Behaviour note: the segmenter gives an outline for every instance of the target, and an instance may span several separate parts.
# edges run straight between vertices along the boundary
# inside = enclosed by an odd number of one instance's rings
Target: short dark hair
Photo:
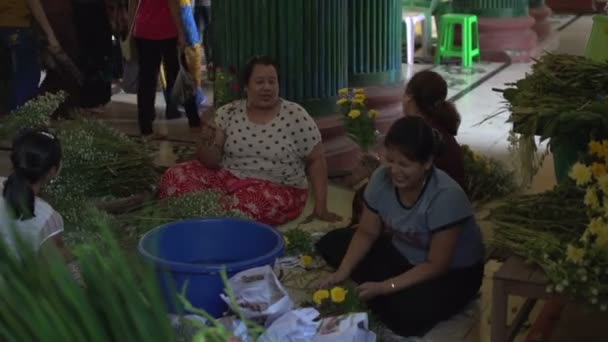
[[[447,101],[448,88],[446,82],[442,76],[436,72],[429,70],[425,70],[415,74],[408,82],[406,87],[405,94],[411,96],[421,114],[435,124],[440,126],[451,134],[456,136],[461,122],[461,118],[456,108],[451,102]]]
[[[406,116],[394,122],[387,133],[384,142],[385,148],[395,148],[409,159],[417,162],[424,163],[428,161],[437,154],[441,146],[441,134],[429,125],[424,118],[416,116]]]
[[[266,55],[258,55],[249,59],[243,69],[241,80],[241,86],[244,87],[248,85],[254,69],[256,65],[273,66],[277,74],[277,77],[279,77],[279,66],[277,62],[271,57]]]

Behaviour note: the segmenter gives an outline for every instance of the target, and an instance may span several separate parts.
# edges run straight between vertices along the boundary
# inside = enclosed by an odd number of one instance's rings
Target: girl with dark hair
[[[7,179],[0,179],[0,190],[3,194],[0,198],[0,236],[9,247],[14,249],[17,254],[14,234],[18,234],[25,243],[29,243],[34,250],[39,250],[46,244],[51,243],[63,250],[63,221],[61,215],[54,210],[49,204],[37,196],[52,179],[57,176],[61,168],[62,152],[59,140],[51,133],[45,130],[27,130],[18,135],[13,142],[11,157],[13,171]]]
[[[467,304],[476,298],[482,282],[484,250],[480,230],[474,216],[473,208],[462,188],[448,175],[434,166],[434,156],[438,148],[437,135],[422,117],[409,116],[394,122],[385,139],[385,155],[382,166],[375,171],[365,191],[364,200],[365,205],[358,229],[346,228],[332,231],[319,240],[315,247],[327,263],[338,270],[324,280],[320,287],[326,288],[340,283],[350,278],[359,284],[357,291],[360,298],[367,301],[372,311],[394,332],[404,336],[422,336],[438,323],[449,318],[464,309]],[[383,234],[385,226],[392,234]]]
[[[441,133],[442,139],[442,148],[436,159],[435,163],[436,167],[444,171],[460,184],[463,189],[465,184],[464,163],[464,155],[459,144],[455,138],[458,132],[461,121],[460,115],[454,105],[447,101],[447,82],[437,73],[430,70],[425,70],[415,74],[408,82],[403,100],[403,111],[405,116],[420,116],[426,119],[430,125]]]
[[[204,124],[198,148],[198,160],[176,165],[163,174],[160,189],[161,197],[176,196],[196,191],[217,190],[224,194],[225,203],[228,207],[240,210],[258,221],[272,225],[280,225],[297,218],[301,213],[307,201],[309,183],[315,200],[314,215],[321,220],[335,221],[340,218],[327,210],[327,169],[321,135],[314,119],[299,105],[279,97],[279,77],[277,64],[268,56],[260,56],[250,59],[243,72],[243,84],[246,94],[246,99],[234,101],[218,109],[214,117]]]

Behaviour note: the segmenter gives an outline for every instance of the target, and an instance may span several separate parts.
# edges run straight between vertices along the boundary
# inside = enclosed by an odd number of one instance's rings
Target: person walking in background
[[[79,55],[78,44],[78,40],[75,26],[72,0],[41,0],[45,12],[49,22],[56,36],[62,47],[62,51],[58,53],[53,51],[43,52],[43,66],[46,72],[46,75],[40,87],[40,93],[64,91],[67,96],[65,101],[56,111],[54,116],[65,116],[70,117],[79,105],[79,94],[82,83],[82,76],[79,69],[75,65]]]
[[[49,50],[55,52],[61,51],[61,47],[50,24],[39,0],[0,0],[0,50],[4,50],[10,65],[10,72],[7,76],[10,90],[6,100],[7,104],[0,111],[10,112],[19,107],[38,94],[41,75],[41,67],[39,55],[39,50],[33,25],[34,21],[40,26],[47,40]]]
[[[185,44],[185,37],[183,31],[182,22],[179,11],[179,0],[133,0],[130,4],[130,15],[133,23],[133,35],[136,44],[139,69],[137,97],[138,107],[138,118],[141,135],[152,139],[164,137],[153,131],[153,122],[155,118],[155,102],[161,61],[164,67],[166,83],[166,92],[170,95],[180,69],[178,45],[182,48]],[[194,129],[200,127],[201,123],[195,98],[191,97],[184,104],[190,127]],[[166,119],[175,119],[181,117],[176,104],[168,95],[165,115]]]
[[[102,112],[105,105],[110,101],[111,95],[112,67],[112,34],[104,0],[73,0],[74,23],[77,28],[77,35],[80,54],[77,62],[83,75],[83,82],[80,92],[80,107],[95,112]]]

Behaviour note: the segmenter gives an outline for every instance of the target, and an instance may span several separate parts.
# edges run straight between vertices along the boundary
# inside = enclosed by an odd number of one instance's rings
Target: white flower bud
[[[562,286],[565,287],[563,288],[568,287],[569,283],[567,279],[564,279],[562,283]]]
[[[581,281],[584,282],[586,282],[588,279],[586,275],[585,275],[581,277]]]
[[[546,292],[550,294],[553,293],[554,289],[552,285],[548,285],[546,288]]]
[[[600,306],[600,310],[602,311],[606,311],[608,309],[608,305],[607,304],[603,304]]]
[[[592,288],[591,290],[591,294],[594,296],[598,296],[599,294],[599,292],[597,288]]]
[[[598,303],[598,301],[597,297],[594,297],[590,299],[590,303],[594,305]]]
[[[555,289],[557,293],[562,293],[564,290],[564,286],[562,284],[558,284]]]

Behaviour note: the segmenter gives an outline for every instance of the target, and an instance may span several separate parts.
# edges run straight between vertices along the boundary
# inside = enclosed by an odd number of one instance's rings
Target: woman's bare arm
[[[44,32],[48,41],[49,46],[53,49],[59,49],[60,45],[49,22],[47,17],[41,4],[40,0],[27,0],[28,7],[29,7],[35,20],[40,26]]]
[[[197,147],[197,159],[205,166],[212,169],[216,169],[220,167],[223,156],[223,148],[225,141],[225,133],[215,122],[213,117],[203,123],[201,135]]]

